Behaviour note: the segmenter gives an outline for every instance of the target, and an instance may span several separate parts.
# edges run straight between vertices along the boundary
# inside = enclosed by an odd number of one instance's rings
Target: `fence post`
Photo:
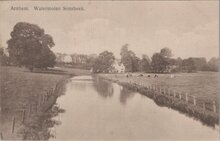
[[[53,92],[53,88],[50,88],[49,93],[50,91],[50,96]]]
[[[176,97],[176,93],[175,90],[173,91],[174,97]]]
[[[41,101],[42,99],[41,94],[38,99],[38,101],[37,106],[41,106]]]
[[[45,96],[46,98],[46,102],[49,98],[49,94],[46,94]]]
[[[203,109],[206,110],[205,102],[203,102]]]
[[[55,89],[57,89],[58,85],[58,83],[56,83]]]
[[[36,114],[38,111],[39,107],[37,107],[41,105],[36,104]]]
[[[185,93],[186,99],[187,104],[188,102],[188,93]]]
[[[44,105],[45,99],[45,97],[43,93],[42,98],[42,102]]]
[[[193,102],[195,106],[196,104],[196,98],[197,97],[193,96]]]
[[[32,111],[32,103],[31,105],[30,103],[29,108],[28,116],[30,116]]]
[[[12,126],[12,135],[14,132],[15,121],[15,117],[13,117]]]
[[[217,102],[213,101],[213,112],[216,112],[216,103]]]
[[[24,108],[22,115],[22,123],[24,123],[25,119],[25,110]]]
[[[182,96],[180,91],[179,93],[179,97],[181,101]]]
[[[50,92],[48,91],[46,91],[46,95],[50,95]]]
[[[4,140],[3,137],[3,133],[0,133],[0,140]]]

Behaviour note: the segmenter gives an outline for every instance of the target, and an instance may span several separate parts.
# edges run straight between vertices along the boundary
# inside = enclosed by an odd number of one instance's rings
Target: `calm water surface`
[[[159,140],[157,139],[175,140],[179,139],[188,140],[218,140],[219,136],[219,129],[214,129],[203,125],[198,121],[196,121],[178,112],[165,107],[161,107],[155,104],[154,101],[136,92],[130,91],[117,84],[108,82],[94,78],[93,80],[91,76],[81,76],[72,78],[70,82],[66,86],[66,91],[64,95],[57,99],[57,104],[66,111],[55,118],[61,122],[61,124],[53,128],[57,140],[64,140],[68,139],[70,140],[77,139],[75,140],[94,139],[134,139],[132,140],[142,139]]]

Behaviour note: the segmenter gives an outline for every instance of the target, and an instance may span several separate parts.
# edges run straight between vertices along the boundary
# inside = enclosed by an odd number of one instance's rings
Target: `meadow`
[[[54,70],[40,71],[31,72],[25,68],[11,67],[4,67],[0,66],[0,92],[1,96],[0,98],[1,112],[0,116],[1,120],[0,134],[1,133],[4,139],[11,139],[9,140],[18,139],[24,138],[18,134],[21,127],[25,124],[21,121],[23,120],[22,111],[24,109],[28,110],[29,106],[38,104],[38,101],[41,96],[46,94],[50,90],[55,88],[58,83],[65,80],[71,76],[85,74],[89,74],[89,72],[87,71],[76,69],[60,68],[52,69]],[[12,133],[12,122],[14,117],[16,121],[15,123],[14,133]],[[28,118],[27,111],[25,118]],[[32,111],[35,111],[34,107],[32,107]],[[33,115],[38,116],[34,112]]]
[[[156,74],[133,73],[127,74],[99,74],[98,76],[104,79],[110,80],[128,88],[129,89],[137,91],[146,96],[154,100],[157,105],[161,106],[165,106],[177,110],[182,113],[186,113],[187,115],[195,118],[199,120],[203,123],[209,126],[215,127],[215,124],[219,124],[219,115],[218,117],[219,109],[219,100],[218,95],[219,89],[218,85],[219,78],[218,73],[208,72],[200,72],[196,73],[188,73],[168,74],[157,74],[158,77],[154,77]]]
[[[126,74],[101,74],[101,77],[102,76],[123,82],[131,82],[139,84],[145,86],[151,85],[155,87],[158,87],[168,89],[179,92],[187,93],[190,95],[196,96],[198,99],[209,100],[216,100],[218,103],[219,82],[219,74],[215,72],[199,72],[197,73],[180,73],[174,74],[174,79],[173,77],[172,79],[170,74],[158,74],[157,73],[158,77],[154,77],[155,74],[152,74],[142,73],[143,76],[140,76],[140,73],[132,73],[132,76],[127,77]],[[150,75],[150,77],[147,76]]]

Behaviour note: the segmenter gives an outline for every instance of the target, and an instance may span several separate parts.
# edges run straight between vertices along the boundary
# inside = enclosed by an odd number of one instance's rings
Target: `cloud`
[[[206,56],[209,58],[213,56],[218,56],[219,50],[218,45],[219,41],[218,30],[219,32],[218,22],[212,22],[204,25],[200,25],[194,28],[191,32],[183,33],[181,37],[179,39],[178,45],[178,49],[183,52],[178,52],[177,50],[177,54],[180,56],[187,56],[185,57],[194,56],[198,56],[196,57],[202,56]]]
[[[209,58],[212,56],[218,56],[218,37],[219,39],[218,30],[219,32],[218,23],[218,2],[194,2],[141,2],[132,3],[128,2],[124,3],[111,3],[111,4],[91,2],[93,4],[79,3],[77,4],[85,6],[86,11],[69,13],[65,12],[38,12],[34,11],[24,12],[14,12],[9,10],[11,5],[8,3],[2,3],[0,10],[0,31],[0,42],[3,46],[7,47],[6,41],[10,38],[10,33],[17,22],[24,21],[36,24],[45,29],[45,32],[53,37],[56,45],[53,49],[55,52],[74,53],[83,53],[87,54],[92,53],[99,53],[105,50],[111,51],[118,57],[119,57],[121,46],[127,43],[130,44],[129,48],[135,52],[139,56],[146,54],[151,57],[154,52],[159,52],[162,47],[170,47],[177,58],[178,56],[185,58],[191,56],[204,56]],[[57,2],[56,5],[65,5],[76,4],[75,2]],[[31,7],[38,3],[32,2],[26,2],[23,4]],[[48,2],[43,2],[39,5],[52,5]],[[13,5],[18,5],[18,2],[13,2]],[[115,10],[111,10],[113,6]]]
[[[141,42],[144,44],[150,47],[151,48],[142,47],[141,52],[150,52],[151,55],[155,52],[159,52],[161,48],[165,47],[169,47],[172,51],[175,56],[173,57],[179,57],[179,56],[184,58],[191,57],[205,57],[210,58],[214,56],[218,56],[219,50],[218,46],[219,40],[218,31],[219,27],[218,26],[218,22],[211,22],[203,25],[199,25],[194,28],[189,32],[185,32],[181,34],[176,34],[166,29],[160,29],[156,30],[154,34],[150,37],[144,41]]]
[[[125,33],[126,31],[122,28],[118,27],[117,24],[107,19],[103,19],[97,18],[98,19],[94,19],[86,20],[75,25],[71,28],[70,28],[69,32],[64,35],[65,39],[65,40],[69,43],[65,44],[65,50],[63,50],[69,52],[88,53],[99,53],[105,50],[113,51],[115,53],[119,52],[119,48],[122,44],[125,38]],[[60,40],[58,44],[62,44],[62,41]]]

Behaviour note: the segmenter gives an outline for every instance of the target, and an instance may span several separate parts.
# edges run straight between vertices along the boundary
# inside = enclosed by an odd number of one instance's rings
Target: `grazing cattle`
[[[139,74],[138,77],[142,77],[143,75],[144,74]]]
[[[132,77],[132,74],[126,74],[127,79],[128,77]]]
[[[175,78],[175,75],[171,74],[170,77],[171,78]]]
[[[159,76],[155,74],[154,77],[155,78],[157,78]]]
[[[150,77],[150,75],[147,76]]]

